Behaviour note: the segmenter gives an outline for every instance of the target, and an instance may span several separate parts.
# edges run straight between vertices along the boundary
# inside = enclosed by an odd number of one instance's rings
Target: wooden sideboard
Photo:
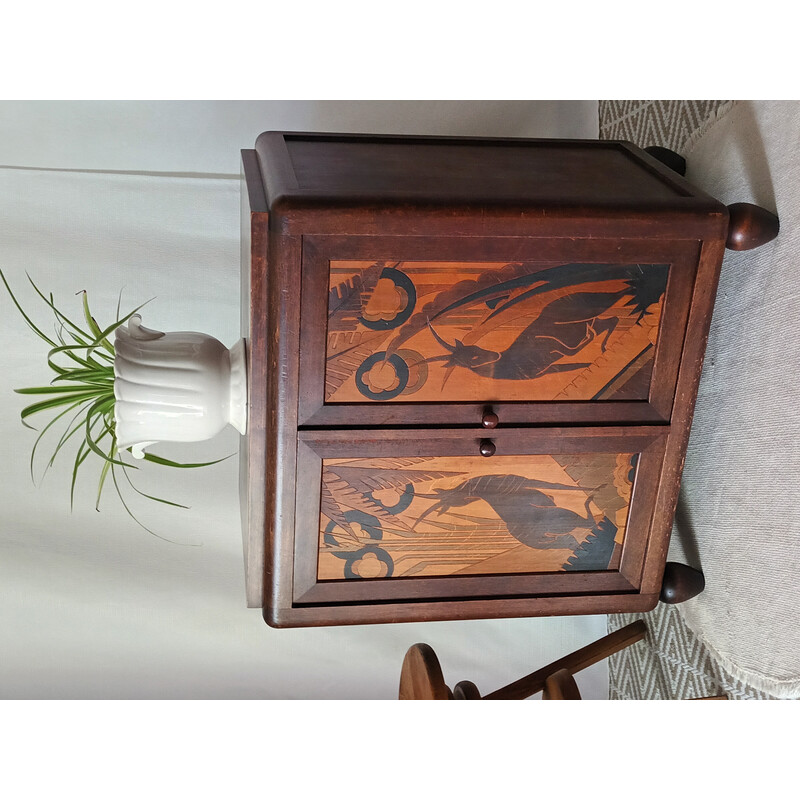
[[[655,147],[650,154],[624,142],[352,135],[267,132],[242,154],[242,324],[248,352],[249,418],[239,466],[249,606],[262,607],[267,624],[278,627],[646,611],[661,599],[684,600],[694,572],[675,567],[665,580],[666,555],[724,247],[748,248],[774,237],[778,225],[753,206],[727,207],[685,181],[676,155]]]

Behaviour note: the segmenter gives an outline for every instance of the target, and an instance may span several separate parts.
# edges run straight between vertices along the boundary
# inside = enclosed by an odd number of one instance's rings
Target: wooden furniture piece
[[[729,210],[662,163],[666,151],[645,152],[624,142],[374,136],[269,132],[243,153],[243,334],[248,346],[249,425],[241,456],[241,489],[249,605],[262,607],[268,625],[289,626],[645,611],[661,599],[679,602],[702,588],[702,575],[677,564],[665,574],[665,558],[725,241],[744,247],[775,235],[777,219],[736,211],[739,226],[729,230]]]
[[[542,692],[542,700],[580,700],[581,696],[574,678],[574,674],[605,659],[643,639],[647,632],[646,624],[640,619],[597,641],[489,694],[482,696],[477,686],[470,680],[459,681],[451,690],[445,682],[440,664],[435,652],[429,644],[419,643],[409,648],[404,658],[401,670],[398,699],[403,700],[521,700]],[[698,699],[728,699],[725,694]]]

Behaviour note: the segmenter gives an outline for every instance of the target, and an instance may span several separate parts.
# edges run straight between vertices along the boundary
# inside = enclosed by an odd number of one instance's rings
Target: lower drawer
[[[293,534],[272,537],[272,562],[286,567],[270,570],[273,582],[267,594],[276,600],[265,616],[271,625],[330,624],[494,616],[534,616],[544,613],[604,613],[600,598],[623,599],[638,596],[647,552],[668,427],[656,426],[623,428],[496,429],[491,432],[468,430],[299,431]]]

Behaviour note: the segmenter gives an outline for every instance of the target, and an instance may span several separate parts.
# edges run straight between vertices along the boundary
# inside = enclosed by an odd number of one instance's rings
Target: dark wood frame
[[[670,419],[685,328],[697,265],[700,245],[694,240],[666,242],[635,239],[614,240],[514,237],[470,239],[437,237],[308,237],[303,237],[302,251],[300,360],[298,425],[306,426],[352,427],[356,419],[359,426],[479,425],[486,402],[440,403],[390,402],[324,403],[327,330],[319,321],[328,319],[329,264],[331,260],[440,261],[579,261],[589,263],[668,263],[670,267],[655,355],[648,401],[491,402],[502,424],[582,424],[666,422]]]
[[[630,238],[703,239],[718,232],[724,238],[727,233],[728,213],[726,207],[647,153],[629,142],[598,140],[575,140],[315,133],[268,131],[257,137],[254,152],[275,228],[285,235],[338,235],[346,231],[352,235],[529,236],[569,237],[587,235],[608,238]],[[548,199],[536,198],[537,214],[531,214],[530,200],[473,196],[468,200],[450,193],[436,197],[417,192],[383,193],[377,199],[364,189],[323,193],[302,187],[287,147],[287,140],[326,142],[350,141],[368,145],[394,142],[441,146],[470,144],[475,147],[518,147],[549,150],[551,156],[559,151],[616,152],[668,191],[622,203],[609,201],[603,185],[595,185],[592,197],[568,203],[554,194]]]
[[[587,572],[552,572],[531,574],[410,577],[325,581],[317,580],[321,472],[323,458],[375,457],[389,452],[398,457],[477,455],[482,434],[467,430],[404,431],[372,431],[354,441],[352,432],[337,430],[301,431],[298,435],[297,482],[302,491],[298,493],[295,512],[294,571],[291,592],[292,605],[344,603],[370,600],[404,602],[415,600],[480,597],[521,597],[638,591],[650,528],[650,514],[662,467],[666,433],[663,429],[642,427],[622,430],[605,428],[498,429],[491,434],[499,455],[515,455],[631,452],[639,455],[619,569]],[[284,587],[284,596],[288,596],[288,587]]]
[[[266,462],[266,422],[263,410],[266,406],[267,382],[267,366],[265,357],[252,357],[252,353],[267,353],[266,331],[267,269],[268,207],[255,150],[243,150],[242,154],[240,203],[241,267],[240,271],[241,289],[241,333],[245,343],[248,383],[248,433],[240,438],[239,463],[239,489],[245,574],[246,600],[248,607],[262,607],[266,545],[264,533],[266,526],[266,502],[264,482],[264,466]]]
[[[375,198],[362,193],[330,197],[304,191],[294,173],[284,137],[309,134],[270,132],[259,137],[254,150],[243,150],[243,231],[242,332],[247,341],[249,420],[241,455],[241,490],[249,606],[262,608],[265,620],[273,627],[334,625],[554,615],[640,612],[652,609],[658,601],[718,279],[728,233],[729,210],[651,156],[626,142],[528,140],[531,146],[616,150],[675,193],[623,203],[606,202],[601,187],[579,204],[554,200],[535,210],[514,201],[439,199],[433,203],[414,197]],[[514,243],[530,236],[568,246],[571,241],[615,242],[621,251],[639,241],[655,255],[658,246],[695,248],[696,264],[685,334],[681,337],[672,411],[661,420],[609,419],[601,424],[626,426],[644,422],[664,436],[664,456],[652,502],[652,519],[637,590],[518,598],[493,596],[400,602],[367,600],[299,605],[292,598],[297,504],[305,489],[298,471],[298,439],[315,433],[301,430],[298,414],[300,400],[301,261],[303,254],[362,237],[389,238],[408,237],[490,239]],[[479,421],[472,405],[468,423],[477,438]],[[513,424],[545,425],[559,422],[542,415],[535,424],[522,420]],[[569,424],[600,424],[600,420],[569,417]],[[477,144],[521,143],[517,140],[481,139]],[[398,137],[347,136],[374,142]],[[449,137],[413,137],[421,142],[434,138],[445,144]],[[365,429],[344,434],[364,438]],[[649,256],[641,260],[656,264],[659,259]]]

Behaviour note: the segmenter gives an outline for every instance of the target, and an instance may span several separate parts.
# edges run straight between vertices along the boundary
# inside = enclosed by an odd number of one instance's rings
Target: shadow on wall
[[[752,101],[739,101],[736,105],[735,125],[730,113],[715,124],[726,130],[720,157],[711,164],[704,163],[702,175],[692,160],[691,151],[686,155],[687,165],[687,179],[700,187],[722,184],[724,176],[738,173],[743,176],[743,188],[749,190],[750,197],[717,198],[724,202],[751,202],[779,215],[777,208],[772,176],[761,130],[760,130]]]
[[[673,525],[673,536],[681,547],[682,559],[689,566],[702,571],[702,566],[696,533],[691,518],[684,490],[682,487],[680,493]]]

